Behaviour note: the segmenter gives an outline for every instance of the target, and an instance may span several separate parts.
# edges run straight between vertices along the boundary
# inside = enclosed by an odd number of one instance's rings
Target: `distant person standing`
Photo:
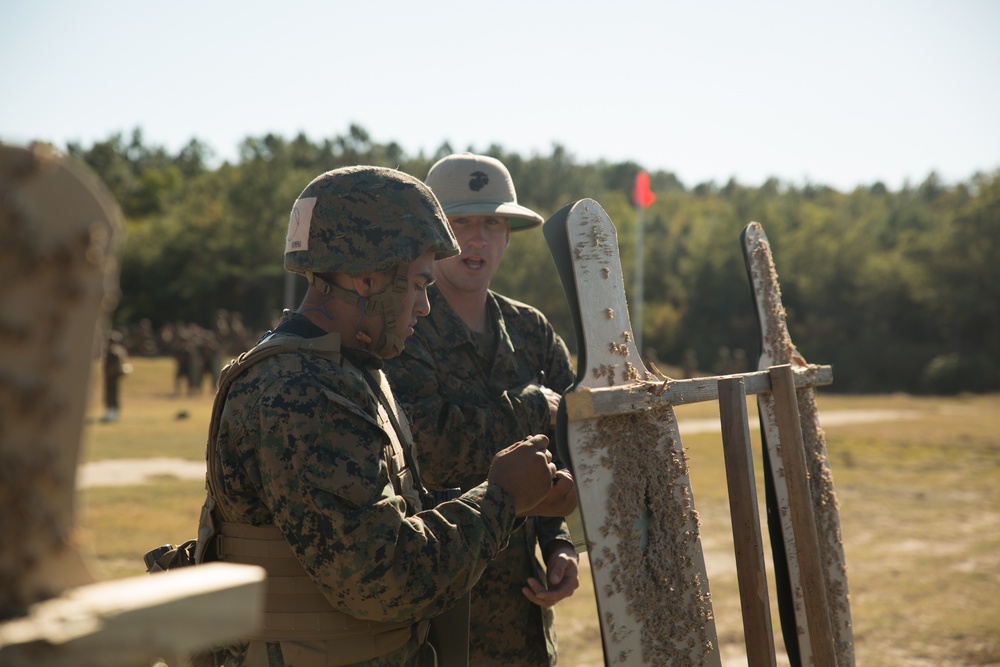
[[[132,368],[126,349],[122,343],[123,339],[122,333],[117,330],[112,330],[109,336],[105,351],[103,367],[104,375],[104,398],[105,412],[100,421],[106,423],[118,422],[120,406],[120,382],[123,377],[131,372]]]
[[[698,373],[698,361],[696,351],[692,348],[686,348],[683,353],[681,363],[685,380],[697,377]]]

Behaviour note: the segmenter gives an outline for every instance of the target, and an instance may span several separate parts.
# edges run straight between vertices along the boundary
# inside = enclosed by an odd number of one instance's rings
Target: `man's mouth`
[[[480,270],[484,267],[485,263],[484,259],[480,258],[472,257],[467,258],[463,258],[462,262],[466,267],[472,270]]]

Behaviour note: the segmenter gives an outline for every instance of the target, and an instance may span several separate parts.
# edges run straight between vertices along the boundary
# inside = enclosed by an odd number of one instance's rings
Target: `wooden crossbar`
[[[675,406],[719,399],[718,380],[725,377],[738,378],[743,382],[747,396],[771,391],[771,376],[767,370],[735,375],[703,377],[685,380],[650,381],[619,386],[591,388],[582,386],[577,390],[564,396],[568,420],[572,422],[599,417],[632,413],[663,406]],[[822,386],[832,384],[833,380],[832,366],[808,365],[791,368],[795,388]]]

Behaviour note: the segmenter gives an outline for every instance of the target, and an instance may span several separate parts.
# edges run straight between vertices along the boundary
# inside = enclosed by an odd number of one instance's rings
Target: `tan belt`
[[[223,522],[217,540],[219,557],[222,561],[262,566],[268,574],[263,627],[245,639],[265,641],[319,641],[335,643],[337,661],[327,664],[351,664],[389,653],[405,645],[415,631],[421,643],[428,632],[429,621],[390,623],[363,620],[335,610],[296,558],[287,542],[274,525],[254,526],[242,523]]]

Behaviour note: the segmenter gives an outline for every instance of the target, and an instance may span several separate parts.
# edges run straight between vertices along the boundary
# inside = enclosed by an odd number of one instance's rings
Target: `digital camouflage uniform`
[[[461,321],[435,286],[428,289],[432,312],[418,323],[401,356],[384,362],[394,390],[410,416],[421,475],[427,487],[471,489],[486,478],[494,453],[530,434],[551,434],[549,406],[543,392],[522,385],[539,382],[561,394],[574,382],[568,348],[539,310],[489,291],[486,306],[494,336],[484,342]],[[528,521],[511,537],[510,544],[488,566],[472,592],[470,630],[470,665],[549,665],[555,662],[554,612],[530,602],[521,591],[530,576],[546,583],[545,569],[534,553],[537,542],[546,558],[552,547],[572,544],[564,519],[537,517]]]
[[[277,527],[312,580],[335,609],[357,618],[386,622],[410,622],[434,616],[460,598],[504,545],[516,522],[513,499],[497,485],[478,484],[462,497],[421,513],[392,486],[386,452],[388,436],[377,420],[377,407],[357,369],[364,368],[377,380],[383,379],[380,359],[365,352],[343,349],[341,361],[306,352],[282,352],[257,362],[235,380],[227,395],[214,448],[215,488],[222,490],[215,511],[226,520]],[[427,665],[427,648],[413,635],[402,648],[363,664],[376,666]],[[294,318],[277,329],[308,337],[324,332],[303,318]],[[232,647],[226,666],[244,665],[245,644]],[[278,643],[268,643],[269,665],[284,666]]]

